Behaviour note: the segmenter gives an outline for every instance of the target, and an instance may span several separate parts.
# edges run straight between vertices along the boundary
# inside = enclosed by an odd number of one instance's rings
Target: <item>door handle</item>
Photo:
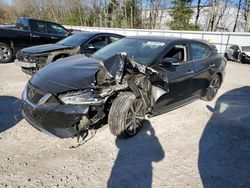
[[[217,65],[213,64],[210,64],[210,67],[215,67]]]
[[[33,33],[32,37],[35,38],[40,38],[40,36],[38,35],[34,35]]]
[[[49,37],[52,39],[59,39],[56,37]]]
[[[195,72],[193,70],[189,70],[185,73],[188,74],[193,74]]]

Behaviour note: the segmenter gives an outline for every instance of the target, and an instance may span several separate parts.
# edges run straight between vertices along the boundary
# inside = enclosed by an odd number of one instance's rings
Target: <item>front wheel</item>
[[[0,63],[7,63],[11,61],[13,57],[13,53],[11,48],[6,44],[4,43],[0,43]]]
[[[127,138],[131,137],[135,135],[139,132],[142,125],[142,121],[144,120],[145,116],[145,106],[143,100],[140,98],[136,98],[134,94],[131,92],[122,92],[124,93],[120,93],[114,101],[110,109],[108,118],[108,122],[111,133],[116,136],[122,138]]]
[[[208,101],[212,101],[215,97],[221,85],[221,80],[218,74],[215,74],[212,79],[210,83],[208,88],[207,89],[205,97],[203,99]]]

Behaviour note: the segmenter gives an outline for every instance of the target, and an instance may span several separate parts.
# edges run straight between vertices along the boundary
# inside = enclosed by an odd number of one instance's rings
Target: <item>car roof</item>
[[[208,45],[210,44],[206,41],[201,39],[194,39],[182,38],[178,37],[166,36],[129,36],[125,38],[134,38],[138,39],[153,40],[167,43],[174,42],[189,42],[187,41],[194,42],[198,42],[203,43],[207,45]]]
[[[77,32],[72,35],[77,35],[82,36],[91,37],[99,35],[114,35],[123,37],[123,36],[118,34],[112,33],[98,32]]]

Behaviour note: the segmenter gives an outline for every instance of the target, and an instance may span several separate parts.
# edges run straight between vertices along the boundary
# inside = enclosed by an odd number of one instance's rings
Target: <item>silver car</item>
[[[250,46],[245,46],[233,45],[231,46],[225,50],[225,51],[224,55],[227,60],[231,60],[243,63],[249,63],[250,65]]]

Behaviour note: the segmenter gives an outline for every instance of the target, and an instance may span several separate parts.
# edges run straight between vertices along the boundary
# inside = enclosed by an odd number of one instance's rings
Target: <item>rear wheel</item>
[[[7,63],[11,61],[13,57],[13,53],[11,48],[6,44],[4,43],[0,43],[0,63]]]
[[[143,100],[140,98],[136,98],[134,94],[130,92],[122,92],[124,93],[120,93],[114,101],[110,109],[109,113],[108,122],[111,133],[116,136],[122,138],[127,138],[131,137],[135,135],[139,132],[142,125],[142,121],[144,120],[145,116],[145,106]]]
[[[218,74],[215,74],[210,83],[208,88],[207,89],[206,94],[204,98],[204,99],[208,101],[212,101],[215,97],[221,85],[221,80]]]

